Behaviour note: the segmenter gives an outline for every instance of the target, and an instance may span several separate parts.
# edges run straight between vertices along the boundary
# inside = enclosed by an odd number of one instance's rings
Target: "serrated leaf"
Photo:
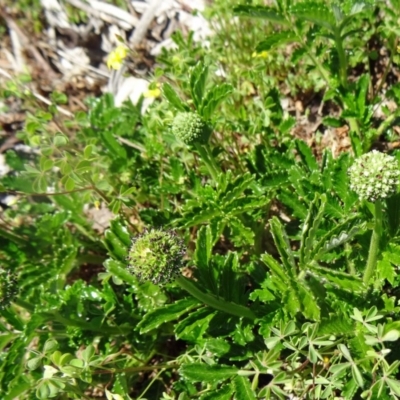
[[[397,234],[400,226],[400,193],[397,193],[387,199],[386,198],[387,210],[386,209],[388,228],[390,236],[393,237]]]
[[[216,281],[216,276],[213,270],[213,265],[210,263],[213,246],[213,236],[211,226],[207,225],[200,228],[197,238],[196,243],[195,258],[195,264],[198,270],[200,277],[203,281],[207,288],[213,292],[218,292],[218,285]]]
[[[284,304],[285,308],[289,314],[293,317],[295,317],[300,311],[301,313],[301,305],[299,301],[298,297],[294,291],[293,292],[293,288],[289,288],[292,290],[288,290],[282,294],[282,303]]]
[[[306,206],[303,203],[297,196],[295,193],[291,193],[284,191],[277,196],[280,201],[287,206],[291,208],[293,215],[301,219],[305,219],[308,211]]]
[[[287,276],[284,269],[271,255],[267,254],[262,254],[261,256],[261,260],[270,268],[272,273],[278,277],[281,282],[286,284],[287,280]]]
[[[126,159],[127,155],[125,148],[115,139],[112,132],[108,131],[101,131],[100,134],[100,139],[101,137],[103,143],[113,156],[118,157],[124,159]]]
[[[230,84],[224,83],[219,85],[215,85],[206,93],[199,110],[199,115],[203,117],[206,121],[210,119],[213,115],[215,111],[219,104],[231,94],[233,90],[233,88]]]
[[[292,128],[296,125],[296,119],[293,117],[289,115],[290,116],[286,116],[279,125],[278,129],[281,134],[286,134],[290,132]]]
[[[367,95],[370,83],[370,80],[369,75],[365,74],[358,79],[357,84],[357,90],[358,88],[356,101],[357,103],[357,109],[360,119],[364,119],[363,118],[365,112]]]
[[[295,143],[297,151],[303,162],[311,173],[314,170],[319,170],[319,167],[310,147],[304,141],[300,140],[296,140]]]
[[[331,250],[348,242],[355,236],[363,230],[364,226],[360,224],[353,226],[350,230],[346,231],[345,229],[351,221],[356,219],[359,215],[355,215],[339,224],[334,227],[323,236],[321,238],[318,244],[314,246],[314,248],[312,251],[312,257],[316,260],[320,258],[324,253],[331,251]]]
[[[355,395],[358,389],[358,387],[357,382],[353,379],[349,379],[346,383],[343,388],[342,395],[343,395],[345,399],[347,399],[351,400]]]
[[[175,327],[175,333],[177,338],[192,342],[196,342],[203,337],[203,335],[207,329],[211,320],[215,314],[208,306],[199,310],[193,312],[187,317],[178,323]]]
[[[113,219],[110,223],[110,228],[112,231],[124,245],[128,247],[129,246],[131,245],[131,237],[129,232],[125,224],[122,219],[118,217],[118,218]]]
[[[289,184],[288,179],[288,173],[284,171],[274,171],[265,174],[262,180],[262,184],[267,188],[282,188],[282,186]]]
[[[179,370],[180,375],[192,382],[215,383],[223,381],[228,379],[236,375],[239,370],[235,367],[228,366],[222,365],[210,365],[198,363],[191,364],[183,364]]]
[[[316,3],[311,1],[309,2],[304,2],[296,4],[290,8],[290,14],[300,19],[311,22],[322,27],[326,28],[332,32],[334,32],[336,28],[336,19],[332,11],[328,7],[328,6],[322,3]]]
[[[318,333],[322,335],[327,334],[334,335],[341,334],[345,335],[354,332],[354,325],[345,318],[337,316],[330,316],[330,319],[322,319],[319,325]]]
[[[302,309],[301,310],[304,316],[309,319],[313,321],[319,321],[320,317],[320,308],[317,303],[311,291],[309,291],[306,287],[299,283],[297,283],[298,298],[302,305]]]
[[[190,88],[193,102],[197,110],[201,110],[205,89],[209,69],[208,65],[204,65],[202,62],[198,62],[197,65],[190,70]]]
[[[9,387],[9,389],[2,399],[6,400],[13,400],[21,398],[30,390],[32,389],[32,385],[26,373],[23,375],[18,377],[14,382],[12,387]]]
[[[384,256],[384,258],[380,260],[378,260],[377,265],[377,271],[380,281],[381,282],[382,282],[386,279],[393,286],[396,275],[395,268],[393,264]]]
[[[178,319],[182,315],[186,313],[198,305],[198,300],[191,298],[188,298],[179,300],[172,304],[163,306],[162,308],[156,309],[146,314],[137,326],[142,334],[150,331],[157,328],[166,322],[172,321]]]
[[[204,394],[200,396],[200,400],[231,400],[232,396],[234,390],[231,384],[224,384],[222,388],[217,390],[213,390]]]
[[[12,340],[16,338],[17,335],[12,333],[6,334],[8,333],[1,333],[0,336],[0,351],[2,351]]]
[[[197,267],[203,269],[208,267],[211,256],[213,245],[213,240],[210,226],[204,226],[199,229],[197,236],[195,254],[195,261]]]
[[[282,224],[277,217],[273,217],[270,221],[271,233],[274,239],[275,244],[280,255],[282,263],[288,276],[290,280],[294,280],[297,274],[296,273],[297,267],[294,259],[294,255],[291,249],[291,247],[285,231]]]
[[[323,220],[323,217],[327,199],[325,194],[319,195],[321,194],[316,193],[314,199],[311,203],[309,207],[309,211],[307,216],[303,225],[302,232],[300,250],[300,264],[304,269],[312,259],[313,254],[312,250],[314,246],[314,242],[318,236],[317,233],[320,224]]]
[[[268,20],[272,22],[275,22],[283,24],[288,24],[284,15],[276,9],[271,7],[258,6],[244,5],[240,5],[233,8],[234,13],[238,15],[247,17],[260,18]]]
[[[163,94],[170,104],[178,110],[182,112],[189,111],[189,107],[182,101],[176,93],[176,92],[169,83],[164,83],[162,87],[162,90]]]
[[[324,117],[323,120],[323,124],[330,127],[334,127],[337,128],[341,127],[345,124],[340,118],[328,117]]]
[[[240,219],[235,217],[231,217],[228,222],[230,229],[232,233],[232,240],[237,246],[245,244],[246,245],[250,245],[254,243],[254,237],[255,235],[252,229],[248,227],[246,227]]]
[[[205,343],[205,349],[206,349],[210,352],[218,356],[221,356],[229,352],[231,346],[228,342],[227,340],[220,338],[210,338],[212,339],[208,339]]]
[[[123,263],[119,261],[111,259],[109,259],[104,262],[104,266],[108,272],[109,271],[112,275],[114,275],[121,280],[133,286],[137,286],[137,281],[133,275],[128,272],[126,268],[126,264]]]
[[[117,394],[125,396],[123,400],[130,400],[130,397],[127,395],[130,393],[130,389],[128,386],[126,373],[122,372],[118,374],[116,374],[114,383],[113,387],[113,391]]]
[[[238,376],[233,380],[233,384],[236,392],[235,393],[234,399],[237,400],[256,400],[256,396],[253,390],[247,377],[242,376]]]
[[[318,278],[323,281],[325,280],[331,283],[338,285],[341,289],[350,290],[356,292],[360,292],[363,288],[363,283],[361,279],[353,275],[348,274],[344,272],[339,271],[332,269],[319,266],[309,266],[310,271]]]
[[[112,230],[109,229],[105,231],[104,238],[104,244],[111,255],[116,259],[123,262],[125,261],[128,254],[128,249],[124,242],[119,239],[112,231]]]
[[[291,31],[281,31],[283,32],[270,33],[267,38],[257,44],[256,49],[257,52],[268,51],[276,47],[289,43],[299,41],[295,34]]]
[[[229,169],[226,174],[221,174],[220,179],[218,183],[218,200],[219,200],[227,205],[231,204],[235,200],[243,196],[243,191],[249,188],[254,180],[250,173],[246,173],[241,175],[234,179],[232,177],[232,173]]]
[[[211,209],[193,210],[199,212],[195,213],[197,212],[191,212],[185,213],[184,218],[184,227],[189,227],[202,224],[208,222],[217,217],[222,213],[219,209],[213,208],[215,209]]]

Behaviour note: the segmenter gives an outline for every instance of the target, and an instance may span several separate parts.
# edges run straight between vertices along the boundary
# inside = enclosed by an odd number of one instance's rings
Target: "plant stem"
[[[69,191],[53,192],[33,193],[27,193],[19,191],[13,190],[9,190],[5,193],[12,195],[17,195],[27,197],[49,196],[67,195],[68,194],[85,191],[94,190],[93,186],[88,186],[90,187],[86,187],[74,189]]]
[[[42,313],[38,312],[41,316],[48,318],[49,321],[55,321],[59,322],[65,326],[73,326],[78,327],[82,329],[101,333],[106,334],[122,334],[124,335],[131,332],[131,328],[124,327],[120,327],[102,326],[96,327],[87,322],[83,321],[75,320],[65,317],[56,311],[52,311],[50,312]],[[34,307],[29,303],[21,299],[17,299],[13,302],[17,305],[25,309],[32,314],[35,312]]]
[[[218,176],[221,172],[220,169],[216,163],[211,151],[208,145],[204,145],[197,143],[196,142],[195,146],[203,161],[206,165],[209,172],[215,182],[218,182]]]
[[[291,20],[292,19],[288,18],[288,21],[300,44],[306,49],[307,53],[308,56],[317,68],[322,77],[325,81],[328,87],[330,87],[330,78],[324,67],[314,55],[311,49],[308,45],[306,40],[304,40],[303,35],[299,33],[299,32],[296,26]]]
[[[354,263],[351,259],[351,253],[352,249],[349,243],[346,243],[344,246],[346,259],[347,269],[348,273],[354,276],[355,276],[357,272],[356,271],[354,264]]]
[[[25,239],[18,236],[12,232],[9,232],[4,229],[2,228],[4,227],[0,227],[0,237],[2,237],[19,244],[20,245],[25,246],[30,243],[29,242],[29,241]]]
[[[206,293],[202,290],[197,287],[193,282],[186,278],[180,275],[176,280],[180,287],[185,290],[194,297],[203,303],[213,308],[235,316],[247,318],[252,320],[256,320],[256,315],[247,307],[226,301],[215,296],[211,294]]]
[[[35,307],[32,304],[20,299],[16,299],[12,302],[14,303],[20,307],[25,309],[26,310],[31,314],[35,313],[34,312]]]
[[[400,111],[398,108],[397,110],[389,115],[379,127],[376,132],[376,136],[378,137],[383,133],[384,133],[386,129],[388,129],[391,124],[396,120],[396,118],[400,117]]]
[[[376,269],[377,260],[380,247],[380,241],[382,230],[382,202],[378,199],[375,203],[375,223],[371,238],[369,253],[368,257],[367,264],[364,274],[363,281],[365,285],[369,285],[368,284]]]
[[[124,327],[124,328],[117,327],[103,326],[96,327],[84,321],[80,321],[67,318],[63,316],[57,312],[51,312],[50,314],[54,319],[54,320],[59,322],[65,326],[74,326],[86,330],[102,333],[106,335],[116,335],[120,334],[125,335],[133,329]]]
[[[379,93],[384,85],[386,81],[386,79],[391,69],[392,68],[394,55],[396,54],[396,50],[398,42],[399,39],[396,37],[393,42],[393,46],[390,46],[390,54],[388,62],[386,66],[383,74],[380,80],[379,86],[376,90],[377,95],[379,95]]]
[[[99,370],[92,372],[95,374],[113,374],[123,372],[134,372],[153,371],[163,369],[161,370],[171,369],[175,369],[179,368],[180,365],[177,363],[172,363],[170,364],[160,364],[148,366],[135,367],[131,367],[119,369],[111,369]]]
[[[340,68],[340,79],[341,83],[344,88],[347,88],[348,84],[347,79],[347,64],[346,55],[343,46],[343,42],[340,34],[340,30],[336,28],[335,33],[335,40],[336,48],[338,53]]]
[[[347,89],[348,85],[347,66],[348,68],[346,54],[343,45],[343,41],[340,34],[340,29],[337,28],[335,31],[335,43],[338,54],[339,60],[340,69],[339,74],[340,81],[344,89]],[[350,126],[350,130],[356,132],[358,138],[362,139],[361,133],[360,131],[359,124],[356,118],[352,117],[348,117],[347,120]],[[355,154],[357,153],[356,149],[352,142],[352,147]]]

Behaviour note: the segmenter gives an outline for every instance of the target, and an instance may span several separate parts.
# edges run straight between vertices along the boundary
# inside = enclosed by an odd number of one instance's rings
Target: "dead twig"
[[[137,25],[138,21],[136,17],[125,11],[111,4],[108,4],[100,1],[94,0],[90,0],[86,3],[80,0],[66,0],[69,4],[86,12],[86,13],[109,23],[114,24],[125,30],[129,30],[133,28]]]
[[[6,12],[0,8],[0,17],[4,19],[11,32],[12,30],[18,35],[21,42],[25,49],[30,52],[35,59],[40,69],[44,71],[49,79],[56,79],[57,75],[52,69],[37,49],[35,45],[30,41],[28,37],[22,30]]]
[[[130,43],[133,49],[142,41],[145,36],[149,26],[154,18],[157,9],[161,6],[162,0],[153,0],[150,4],[147,9],[142,16],[135,30],[131,39],[130,38]]]

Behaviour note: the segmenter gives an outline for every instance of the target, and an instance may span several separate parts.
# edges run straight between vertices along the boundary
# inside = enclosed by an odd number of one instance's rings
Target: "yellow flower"
[[[150,89],[144,92],[143,95],[146,98],[156,98],[160,96],[161,92],[159,88],[154,88],[156,89]]]
[[[252,57],[255,58],[264,58],[264,59],[268,57],[268,53],[267,51],[263,51],[259,53],[255,52],[253,52]]]
[[[107,59],[107,66],[109,69],[113,69],[117,70],[121,68],[123,61],[126,57],[128,53],[128,48],[123,44],[119,44],[109,55]]]
[[[400,53],[400,45],[398,46],[397,47],[397,52]]]

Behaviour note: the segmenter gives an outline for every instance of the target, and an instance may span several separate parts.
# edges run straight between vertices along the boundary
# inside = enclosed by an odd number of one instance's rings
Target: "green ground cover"
[[[11,147],[4,154],[11,171],[0,178],[0,191],[13,197],[0,217],[0,391],[2,399],[94,399],[121,400],[194,399],[204,400],[301,399],[400,399],[400,298],[398,273],[400,262],[399,123],[400,1],[300,1],[278,0],[272,4],[217,0],[204,13],[215,31],[206,47],[194,41],[192,35],[173,34],[177,49],[163,51],[156,61],[150,90],[157,98],[144,114],[140,104],[116,106],[111,95],[86,97],[87,112],[77,111],[70,117],[60,114],[56,106],[68,104],[68,94],[54,92],[48,107],[25,90],[22,76],[0,87],[3,99],[18,99],[29,114],[17,138],[32,149],[28,156]],[[20,2],[20,8],[31,6],[36,28],[41,25],[39,3]],[[98,220],[107,213],[113,216],[106,230],[100,229]],[[126,53],[118,53],[122,64],[135,54]]]

